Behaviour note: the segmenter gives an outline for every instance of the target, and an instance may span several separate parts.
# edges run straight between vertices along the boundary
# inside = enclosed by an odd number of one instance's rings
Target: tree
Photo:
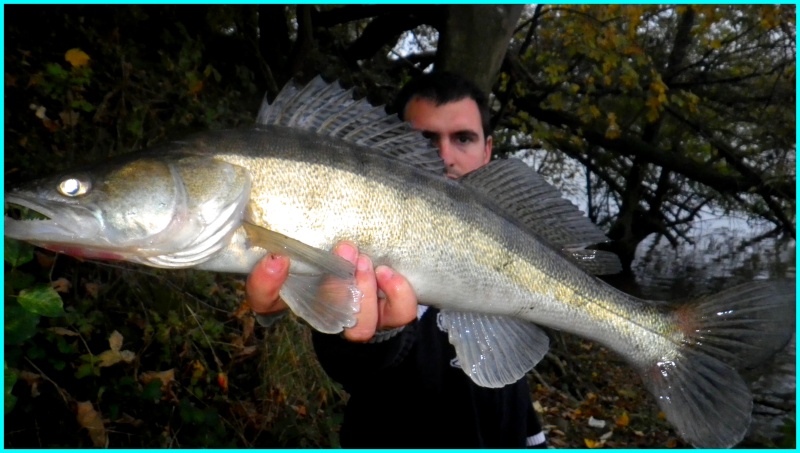
[[[528,143],[558,150],[582,163],[593,174],[588,188],[594,198],[614,200],[614,210],[603,209],[600,202],[588,215],[605,226],[624,264],[631,264],[637,244],[654,232],[677,244],[706,204],[728,211],[742,211],[771,221],[775,227],[772,234],[795,237],[794,214],[795,158],[794,137],[794,8],[767,6],[737,7],[668,6],[539,7],[520,28],[527,33],[506,61],[507,77],[499,88],[507,112],[512,113],[500,121],[512,130],[531,131]]]

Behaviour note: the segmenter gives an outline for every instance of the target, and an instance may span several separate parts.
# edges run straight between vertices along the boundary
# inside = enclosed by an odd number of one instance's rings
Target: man
[[[419,305],[407,279],[385,266],[374,268],[369,257],[359,253],[354,243],[342,242],[333,251],[355,265],[357,285],[364,295],[355,326],[345,330],[341,336],[313,332],[313,342],[319,360],[326,372],[350,394],[340,435],[342,447],[384,447],[517,448],[545,446],[544,435],[531,403],[529,387],[525,379],[499,389],[479,387],[460,369],[454,349],[437,322],[438,309]],[[455,179],[488,163],[491,157],[492,139],[489,135],[489,116],[487,99],[482,92],[464,78],[448,73],[435,73],[422,76],[403,87],[396,104],[399,115],[426,136],[438,148],[445,165],[445,176]],[[288,258],[270,254],[255,267],[247,282],[248,301],[261,322],[268,316],[283,312],[287,307],[277,296],[289,269]]]

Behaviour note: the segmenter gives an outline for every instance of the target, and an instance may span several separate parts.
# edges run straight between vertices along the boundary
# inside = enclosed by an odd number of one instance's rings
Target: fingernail
[[[355,262],[357,258],[357,249],[351,245],[346,243],[343,243],[336,246],[334,252],[338,255],[350,262]]]
[[[387,267],[388,266],[380,265],[382,266],[378,266],[375,270],[376,274],[376,277],[382,280],[387,280],[391,279],[394,275],[394,273],[391,268]]]
[[[270,273],[273,274],[281,273],[285,268],[286,264],[285,258],[279,255],[273,254],[269,254],[268,258],[265,260],[264,265],[265,270]]]
[[[366,256],[363,255],[358,258],[357,265],[357,267],[358,271],[362,271],[361,272],[370,270],[372,266],[370,259]]]

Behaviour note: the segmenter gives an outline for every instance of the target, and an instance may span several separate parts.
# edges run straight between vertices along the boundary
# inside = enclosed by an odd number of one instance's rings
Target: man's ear
[[[493,144],[492,136],[488,136],[486,140],[484,152],[484,164],[488,163],[491,159],[492,149],[492,142]]]

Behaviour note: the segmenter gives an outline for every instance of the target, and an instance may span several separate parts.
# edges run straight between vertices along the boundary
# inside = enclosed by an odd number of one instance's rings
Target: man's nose
[[[451,144],[445,139],[439,139],[435,144],[439,151],[440,156],[444,162],[447,167],[453,163],[454,155],[453,149]]]

